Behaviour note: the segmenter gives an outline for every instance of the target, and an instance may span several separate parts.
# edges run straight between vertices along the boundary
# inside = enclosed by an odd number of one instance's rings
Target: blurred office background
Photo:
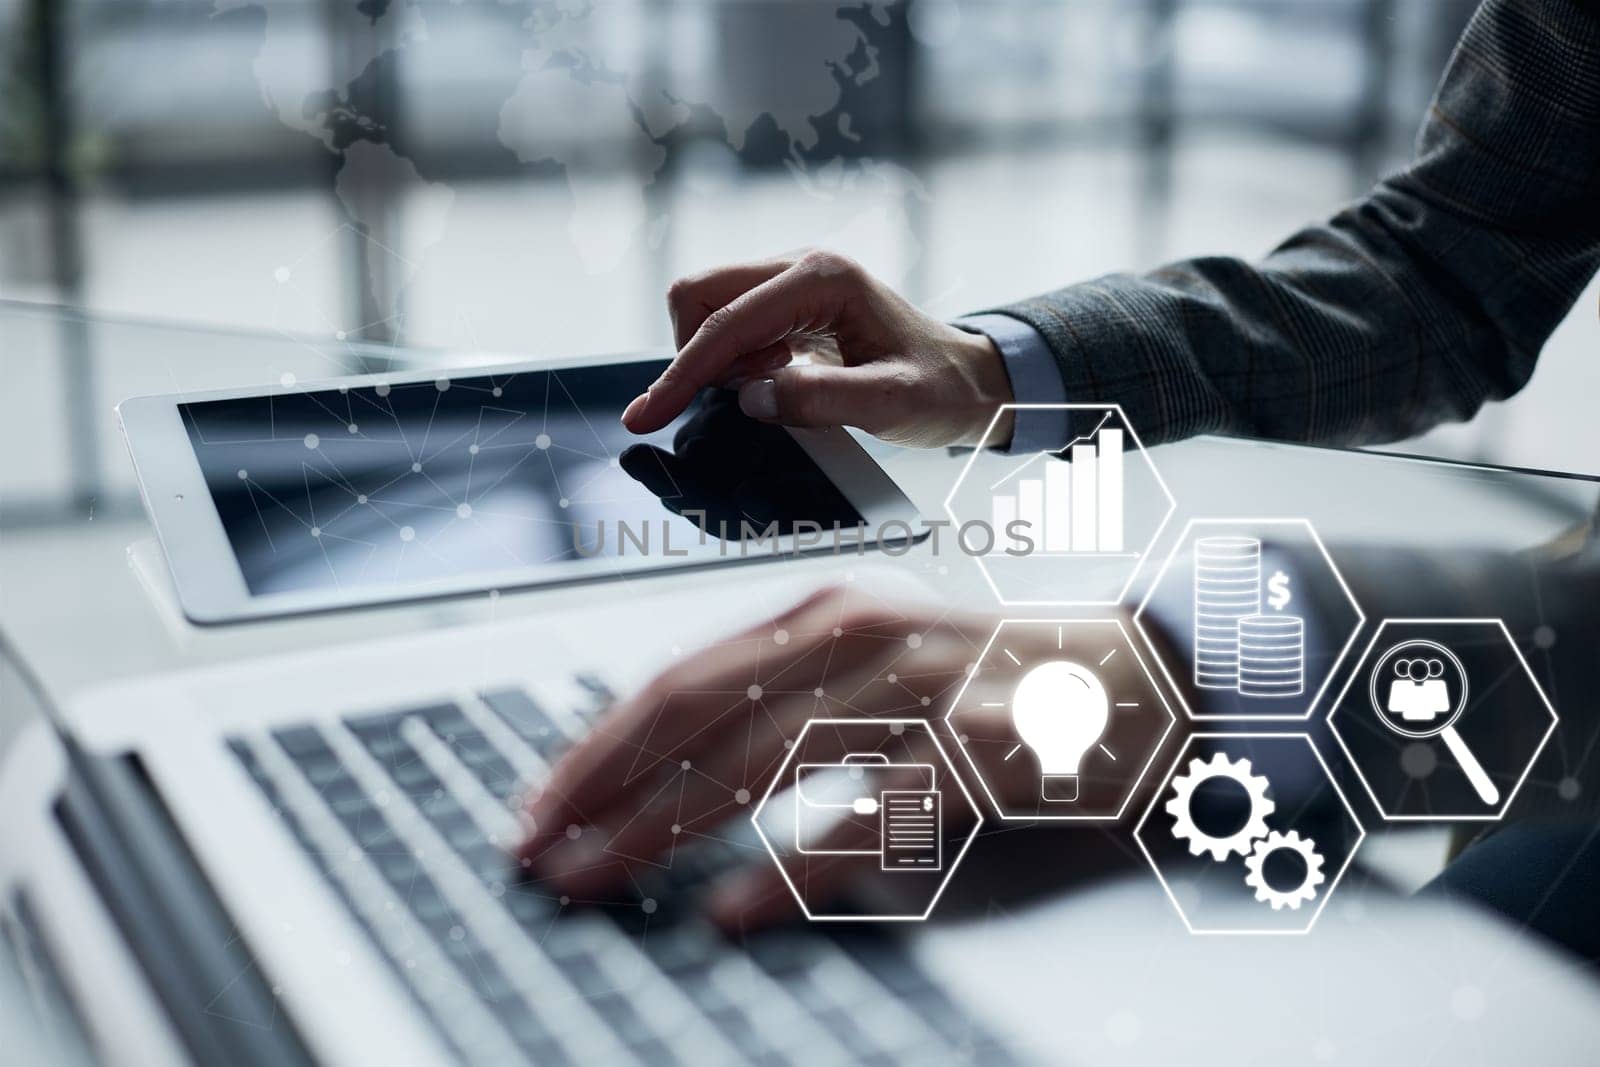
[[[952,316],[1100,273],[1204,251],[1253,255],[1359,192],[1403,158],[1472,0],[906,0],[861,4],[824,0],[0,0],[0,298],[80,305],[101,314],[244,328],[304,342],[330,374],[364,341],[446,349],[450,360],[481,352],[551,355],[656,347],[670,340],[661,296],[671,278],[715,264],[820,243],[854,255],[935,313]],[[126,394],[152,389],[148,355],[98,345],[87,330],[37,349],[17,330],[0,356],[10,397],[0,473],[0,521],[47,522],[96,500],[105,513],[137,510],[109,408]],[[1600,442],[1586,403],[1597,381],[1593,290],[1558,336],[1531,387],[1511,405],[1407,447],[1444,454],[1581,470]],[[264,382],[264,366],[207,367],[208,381]]]

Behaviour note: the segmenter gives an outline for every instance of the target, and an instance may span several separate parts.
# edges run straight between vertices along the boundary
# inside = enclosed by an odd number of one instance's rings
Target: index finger
[[[799,258],[799,254],[790,254],[764,261],[720,267],[695,276],[682,278],[674,282],[668,289],[668,309],[674,332],[674,345],[680,348],[688,342],[711,314],[742,294],[790,268]]]
[[[839,307],[838,288],[826,274],[804,269],[805,260],[749,290],[709,315],[664,372],[623,414],[624,425],[634,433],[648,433],[662,428],[688,406],[700,389],[712,384],[740,357],[767,348],[788,335],[821,329],[833,320]]]

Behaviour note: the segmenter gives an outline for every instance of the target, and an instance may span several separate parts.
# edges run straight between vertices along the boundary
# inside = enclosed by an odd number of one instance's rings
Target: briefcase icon
[[[931,764],[892,762],[884,753],[849,753],[836,763],[800,763],[795,769],[796,823],[796,849],[804,855],[882,855],[880,807],[885,789],[933,791],[935,770]],[[836,826],[847,820],[870,832],[873,847],[827,848],[823,839]]]

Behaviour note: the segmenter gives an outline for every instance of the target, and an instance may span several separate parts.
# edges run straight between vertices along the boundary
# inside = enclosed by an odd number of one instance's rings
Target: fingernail
[[[749,382],[739,390],[739,399],[741,410],[747,415],[753,418],[767,420],[776,419],[778,415],[777,384],[774,379],[767,378]]]
[[[635,398],[622,413],[621,420],[624,425],[628,425],[636,418],[648,401],[650,394],[648,389]]]

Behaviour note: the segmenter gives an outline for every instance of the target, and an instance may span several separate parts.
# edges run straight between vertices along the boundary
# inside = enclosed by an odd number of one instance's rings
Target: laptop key
[[[553,764],[572,743],[551,717],[524,690],[513,688],[501,688],[482,692],[480,696],[484,703],[499,716],[546,762]]]

